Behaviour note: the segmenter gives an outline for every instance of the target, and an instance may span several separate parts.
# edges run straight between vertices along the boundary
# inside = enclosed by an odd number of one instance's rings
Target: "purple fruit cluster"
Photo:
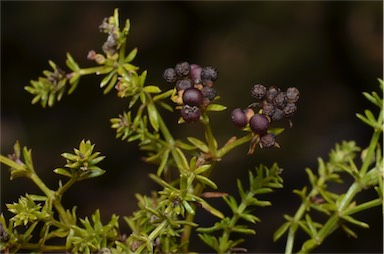
[[[187,62],[181,62],[176,64],[174,68],[167,68],[163,74],[163,78],[169,83],[174,84],[176,93],[172,100],[181,106],[181,116],[186,123],[195,122],[199,120],[201,115],[201,109],[209,104],[216,96],[216,90],[212,87],[218,76],[217,70],[213,67],[209,66],[204,68],[196,64],[191,64]]]
[[[251,94],[257,101],[256,103],[252,103],[246,110],[239,108],[234,109],[231,114],[231,119],[234,125],[239,128],[244,128],[249,124],[250,129],[259,137],[260,146],[265,147],[270,147],[275,145],[275,135],[267,132],[271,123],[285,118],[291,118],[297,109],[296,102],[298,101],[300,94],[296,87],[290,87],[285,91],[281,91],[281,89],[275,86],[271,86],[267,89],[264,85],[258,84],[252,87]]]

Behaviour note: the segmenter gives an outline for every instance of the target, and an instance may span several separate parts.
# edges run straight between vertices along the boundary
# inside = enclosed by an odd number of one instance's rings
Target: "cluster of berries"
[[[288,88],[285,92],[280,90],[277,86],[271,86],[267,89],[264,85],[258,84],[252,87],[251,92],[252,97],[258,100],[256,103],[253,103],[245,110],[237,108],[232,111],[231,118],[234,125],[240,128],[244,128],[249,124],[250,129],[256,134],[257,142],[262,147],[279,146],[275,141],[275,135],[267,132],[271,122],[280,120],[284,118],[291,118],[297,109],[296,102],[298,101],[300,94],[297,88],[293,87]],[[293,125],[289,119],[290,126]]]
[[[202,108],[207,106],[216,96],[216,90],[212,87],[218,76],[217,70],[213,67],[202,67],[196,64],[190,64],[187,62],[181,62],[176,64],[174,68],[168,68],[163,72],[163,77],[167,82],[175,85],[175,93],[172,97],[173,101],[181,106],[181,116],[185,122],[197,122],[200,118]]]

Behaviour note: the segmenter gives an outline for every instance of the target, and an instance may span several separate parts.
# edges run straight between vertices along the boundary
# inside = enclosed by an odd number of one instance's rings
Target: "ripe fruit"
[[[181,79],[176,82],[176,88],[178,91],[183,90],[185,90],[191,87],[192,87],[192,83],[191,80],[187,79]]]
[[[203,87],[201,91],[204,97],[208,99],[210,101],[212,101],[216,96],[216,90],[214,88],[206,86],[207,87]]]
[[[293,103],[287,103],[283,110],[283,111],[285,115],[285,117],[289,117],[293,115],[296,112],[297,108],[295,104]]]
[[[253,115],[249,122],[250,127],[254,133],[260,134],[261,135],[266,134],[270,123],[268,119],[265,115],[260,114],[257,114]]]
[[[189,74],[190,70],[190,64],[187,62],[181,62],[177,64],[176,63],[175,70],[177,75],[180,76],[187,76]]]
[[[247,125],[248,121],[247,117],[245,113],[242,109],[238,108],[237,108],[233,110],[231,114],[231,118],[232,122],[235,126],[239,128],[243,128]]]
[[[184,105],[181,110],[180,113],[181,113],[181,117],[185,120],[185,122],[189,123],[198,121],[201,115],[201,113],[200,108],[196,106]]]
[[[218,75],[218,74],[217,70],[213,67],[209,66],[202,69],[201,74],[201,79],[204,80],[208,80],[215,81],[217,79]]]
[[[286,94],[288,102],[294,103],[295,102],[299,99],[300,94],[297,88],[295,87],[289,87],[286,92]]]
[[[193,83],[194,82],[196,84],[201,82],[201,75],[202,67],[196,64],[191,64],[190,67],[191,68],[190,73],[190,77]]]
[[[268,133],[269,134],[263,135],[260,139],[260,146],[263,148],[271,147],[271,146],[275,145],[275,136],[274,134]]]
[[[185,90],[182,97],[184,105],[185,104],[191,106],[199,106],[202,104],[203,100],[203,96],[202,92],[198,89],[194,87],[192,87]]]
[[[252,87],[251,92],[252,97],[253,97],[257,99],[262,99],[265,95],[267,90],[266,87],[261,84],[257,84]]]
[[[163,78],[168,82],[170,83],[175,81],[176,79],[177,74],[176,73],[175,69],[171,68],[167,68],[164,72],[163,74]]]
[[[277,107],[281,109],[283,109],[285,106],[287,102],[287,97],[285,92],[280,92],[274,97],[273,102],[273,104]]]

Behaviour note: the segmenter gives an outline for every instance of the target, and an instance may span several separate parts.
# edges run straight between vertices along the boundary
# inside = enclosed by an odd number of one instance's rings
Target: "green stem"
[[[307,202],[303,202],[300,206],[295,215],[293,219],[292,225],[289,229],[287,239],[285,251],[285,254],[291,254],[293,249],[294,244],[295,234],[298,226],[297,222],[298,223],[304,215],[307,209]],[[313,196],[317,195],[318,191],[315,189],[313,189],[309,194],[306,199],[307,200],[312,196]]]
[[[64,193],[67,190],[78,180],[74,178],[71,178],[70,180],[65,183],[66,184],[62,186],[56,191],[56,195],[60,196],[61,197]]]
[[[202,115],[202,121],[201,121],[204,127],[205,131],[205,135],[211,157],[214,160],[218,159],[217,156],[217,142],[213,134],[210,124],[209,118],[205,111],[204,111]]]
[[[61,196],[57,195],[57,192],[55,192],[47,187],[38,176],[37,174],[33,172],[30,175],[31,180],[42,190],[47,197],[49,199],[53,201],[52,203],[58,212],[64,223],[67,224],[69,223],[69,218],[68,220],[67,215],[61,203]]]
[[[156,107],[153,108],[157,111],[156,113],[158,117],[158,121],[160,130],[164,137],[164,138],[168,144],[172,147],[170,151],[174,159],[177,166],[181,172],[183,171],[187,171],[189,166],[182,154],[177,151],[176,152],[176,147],[175,145],[176,143],[174,139],[163,120]]]
[[[112,70],[108,68],[108,69],[104,66],[95,66],[97,67],[83,68],[78,71],[78,74],[82,76],[85,75],[95,74],[98,75],[107,73],[111,71]]]
[[[33,172],[29,174],[30,179],[38,186],[49,199],[54,199],[54,191],[53,191],[47,187],[44,183],[39,177],[36,173]]]
[[[37,250],[38,250],[42,252],[65,252],[66,249],[65,246],[61,245],[42,245],[34,243],[26,243],[22,245],[22,249]]]
[[[247,195],[247,196],[238,207],[236,212],[231,219],[229,223],[226,227],[226,228],[223,232],[220,243],[221,243],[225,246],[219,246],[219,253],[225,253],[229,250],[227,249],[229,245],[226,243],[228,243],[231,232],[231,230],[236,224],[240,217],[239,214],[241,214],[245,211],[246,207],[247,209],[246,200],[251,199],[253,198],[254,194],[255,193],[249,192]]]
[[[375,155],[375,151],[379,140],[382,133],[381,130],[375,130],[375,131],[372,137],[371,141],[369,145],[368,151],[366,157],[365,157],[362,165],[360,171],[360,176],[362,176],[363,177],[366,173],[369,167],[369,166],[372,162]]]
[[[233,142],[228,143],[220,149],[218,150],[217,155],[218,158],[221,158],[235,148],[239,146],[252,140],[254,134],[250,133],[249,134],[242,137],[233,141]]]

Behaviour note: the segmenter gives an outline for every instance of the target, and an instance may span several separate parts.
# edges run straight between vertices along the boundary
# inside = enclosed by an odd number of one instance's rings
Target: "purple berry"
[[[296,112],[297,108],[295,104],[293,103],[287,103],[283,110],[283,111],[285,115],[285,117],[290,117]]]
[[[164,72],[163,74],[163,78],[168,82],[170,83],[175,81],[176,79],[177,74],[176,73],[175,69],[171,68],[167,68]]]
[[[270,133],[263,135],[260,139],[260,145],[262,148],[266,148],[271,147],[275,145],[275,135]]]
[[[191,68],[190,73],[190,77],[193,83],[194,82],[196,84],[201,82],[201,75],[202,67],[196,64],[191,64],[190,67]]]
[[[190,70],[190,64],[187,62],[181,62],[177,64],[176,63],[175,70],[177,75],[180,76],[187,76],[189,74]]]
[[[274,97],[273,102],[273,104],[277,107],[281,109],[283,109],[287,103],[287,97],[285,92],[280,92]]]
[[[256,114],[254,115],[253,115],[249,122],[251,128],[253,132],[261,135],[266,134],[270,123],[268,119],[265,115],[260,114]]]
[[[297,88],[295,87],[289,87],[286,92],[286,94],[288,102],[293,103],[295,103],[299,98],[300,94]]]
[[[182,97],[183,103],[190,106],[199,106],[202,104],[203,100],[203,96],[202,92],[198,89],[194,87],[192,87],[185,90]]]
[[[217,78],[218,77],[218,73],[216,69],[213,67],[209,66],[202,69],[201,74],[201,79],[204,80],[210,80],[214,82]]]
[[[201,115],[201,113],[200,108],[196,106],[184,105],[181,110],[180,113],[181,113],[181,117],[183,118],[185,122],[189,123],[198,121]]]
[[[265,95],[267,91],[266,87],[261,84],[257,84],[252,87],[251,92],[252,97],[253,97],[257,99],[262,99]]]
[[[273,100],[280,91],[280,89],[279,88],[275,86],[270,86],[272,87],[269,87],[266,93],[265,97],[268,102],[272,103],[273,101]]]
[[[192,87],[192,83],[191,80],[187,79],[181,79],[176,82],[176,88],[178,91],[183,90],[185,90]]]
[[[232,122],[235,126],[239,128],[243,128],[248,124],[248,120],[246,115],[244,111],[245,110],[239,109],[241,108],[237,108],[233,110],[231,114],[231,118]]]
[[[206,86],[207,87],[203,87],[201,91],[204,97],[208,99],[210,101],[212,101],[216,96],[216,90],[214,88]]]

